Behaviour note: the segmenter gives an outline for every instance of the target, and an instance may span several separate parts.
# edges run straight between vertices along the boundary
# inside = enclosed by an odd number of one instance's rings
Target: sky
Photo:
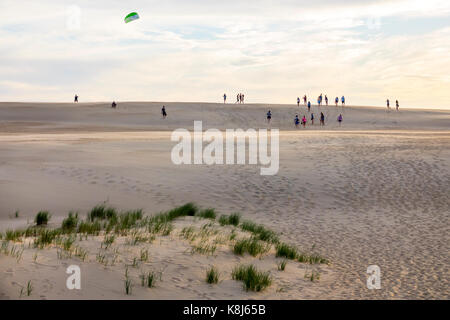
[[[244,93],[248,103],[296,103],[296,98],[307,94],[313,102],[320,93],[327,94],[330,100],[345,95],[348,105],[384,106],[386,99],[399,100],[401,107],[450,108],[450,0],[277,0],[238,1],[190,0],[157,1],[149,0],[70,0],[0,0],[0,101],[72,101],[75,94],[79,94],[80,102],[105,101],[188,101],[221,102],[224,92],[233,103],[238,92]],[[125,25],[124,16],[133,11],[138,12],[140,19]]]

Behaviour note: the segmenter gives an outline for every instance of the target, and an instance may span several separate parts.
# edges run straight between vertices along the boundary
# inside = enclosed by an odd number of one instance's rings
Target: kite
[[[128,23],[133,21],[139,19],[139,17],[138,13],[134,12],[133,12],[129,14],[125,17],[125,20],[124,18],[125,23]]]

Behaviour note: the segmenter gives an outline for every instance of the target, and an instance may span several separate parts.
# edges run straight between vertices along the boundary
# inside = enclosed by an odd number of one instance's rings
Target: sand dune
[[[153,262],[146,267],[167,268],[161,284],[151,290],[136,289],[132,298],[197,298],[346,299],[415,298],[422,299],[449,298],[449,285],[450,149],[450,111],[415,110],[387,111],[381,108],[341,107],[321,107],[327,118],[325,127],[311,126],[295,130],[293,123],[294,114],[308,114],[305,107],[282,105],[232,105],[193,103],[156,103],[131,102],[119,103],[118,110],[112,110],[107,103],[54,104],[0,103],[0,231],[28,226],[38,210],[45,209],[52,213],[51,226],[58,226],[70,210],[79,210],[83,214],[98,203],[105,201],[119,209],[143,208],[149,215],[191,201],[205,207],[213,207],[223,214],[239,211],[244,217],[265,225],[279,233],[282,240],[306,250],[312,248],[333,262],[328,266],[318,266],[323,277],[317,282],[305,281],[304,274],[309,265],[298,264],[279,274],[273,254],[262,259],[234,256],[228,247],[219,248],[216,256],[191,255],[187,250],[190,246],[175,233],[148,246]],[[250,165],[176,166],[170,160],[171,147],[170,131],[177,128],[192,129],[194,120],[202,120],[204,128],[266,128],[265,115],[269,107],[273,113],[271,128],[280,128],[280,170],[276,176],[260,176],[258,167]],[[95,251],[102,239],[95,238],[80,242],[93,252],[92,261],[81,265],[90,279],[97,279],[76,294],[65,289],[65,268],[72,260],[57,260],[56,249],[41,252],[37,262],[32,259],[34,252],[25,250],[21,262],[0,253],[0,298],[18,298],[20,286],[32,279],[39,294],[30,298],[126,298],[123,292],[124,262],[107,268],[95,262]],[[250,261],[273,273],[276,285],[262,293],[247,293],[229,275],[234,263]],[[225,281],[212,287],[204,283],[204,267],[212,264],[223,265]],[[371,264],[379,265],[382,272],[382,289],[369,291],[366,286],[366,268]],[[124,261],[132,258],[138,249],[121,246]],[[175,225],[178,231],[187,224],[198,223],[185,219]],[[160,109],[165,104],[169,118],[161,120]],[[335,120],[341,112],[345,122],[340,128]],[[319,108],[312,107],[317,119]],[[20,211],[19,218],[13,217],[16,210]]]

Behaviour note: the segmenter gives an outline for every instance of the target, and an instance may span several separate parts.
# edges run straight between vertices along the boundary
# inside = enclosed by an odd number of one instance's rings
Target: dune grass
[[[234,213],[228,216],[226,215],[221,215],[219,219],[219,221],[220,225],[224,226],[225,225],[229,225],[238,226],[240,221],[241,215],[238,213]]]
[[[141,283],[143,287],[151,288],[155,286],[158,276],[156,272],[152,271],[149,272],[141,274]]]
[[[311,254],[301,253],[293,246],[289,245],[285,243],[279,243],[276,247],[276,257],[283,257],[287,259],[293,260],[297,260],[297,261],[302,263],[319,264],[329,264],[329,260],[317,254]]]
[[[206,273],[206,282],[210,284],[217,284],[219,281],[219,273],[217,269],[213,266],[214,267],[209,268]]]
[[[279,242],[279,239],[276,233],[262,225],[259,225],[253,222],[247,220],[247,221],[242,222],[241,226],[240,226],[242,230],[250,232],[258,239],[262,241],[270,242],[275,244]]]
[[[298,255],[297,249],[293,246],[289,245],[285,243],[279,243],[276,247],[276,257],[283,257],[292,260],[296,259]]]
[[[216,214],[215,209],[211,208],[207,208],[209,209],[204,209],[196,213],[196,216],[206,219],[210,219],[215,220],[216,216]]]
[[[287,263],[287,260],[283,260],[279,262],[278,261],[277,267],[278,271],[284,271],[286,267]]]
[[[125,287],[125,291],[126,295],[131,295],[132,291],[133,284],[132,283],[131,279],[127,278],[129,277],[127,276],[124,282]]]
[[[49,221],[51,216],[49,212],[47,211],[39,211],[35,217],[35,222],[37,226],[46,225],[48,224],[48,220]]]
[[[200,242],[200,243],[193,246],[191,252],[192,254],[197,253],[203,254],[206,255],[213,255],[215,252],[217,248],[218,247],[214,244],[212,244],[204,242]]]
[[[265,244],[255,238],[250,238],[246,239],[237,240],[233,247],[233,252],[238,255],[242,255],[246,252],[255,257],[255,256],[266,253],[270,250],[270,245]]]
[[[105,219],[112,220],[117,219],[117,213],[116,209],[112,207],[108,207],[104,204],[100,204],[102,205],[98,205],[91,209],[89,213],[88,214],[88,220],[92,222],[96,220],[96,219],[105,220]]]
[[[69,212],[68,217],[64,219],[62,223],[61,228],[64,232],[71,232],[75,230],[76,230],[79,220],[77,211],[76,213],[72,212]]]
[[[242,281],[245,291],[250,291],[248,290],[259,292],[270,286],[272,282],[269,272],[262,272],[258,270],[254,265],[239,265],[233,269],[232,274],[232,280]]]

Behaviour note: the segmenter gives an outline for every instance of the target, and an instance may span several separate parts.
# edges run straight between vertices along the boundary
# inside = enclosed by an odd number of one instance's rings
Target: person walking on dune
[[[325,117],[323,113],[324,112],[321,112],[320,121],[320,125],[323,126],[325,125]]]
[[[271,119],[272,115],[270,109],[267,113],[267,120],[269,124],[271,121]]]
[[[306,93],[303,98],[304,104],[305,106],[307,103],[307,98]]]
[[[298,128],[300,121],[298,115],[297,113],[294,119],[294,123],[296,128]]]
[[[328,105],[328,98],[326,94],[325,96],[325,101],[327,107]]]
[[[305,114],[302,119],[302,124],[304,128],[306,125],[307,120]]]
[[[223,96],[224,101],[224,105],[226,102],[227,96],[225,92]]]
[[[240,95],[238,92],[237,97],[236,104],[239,103],[240,99]]]
[[[390,107],[390,102],[388,98],[386,102],[387,104],[387,108],[389,111]]]
[[[315,114],[311,113],[311,124],[314,125],[314,115]]]
[[[335,99],[335,104],[337,108],[339,100],[339,99],[337,96]]]
[[[337,120],[338,120],[339,125],[340,127],[343,120],[342,114],[339,115]]]
[[[163,106],[161,112],[164,120],[167,116],[167,113],[165,107],[166,106]]]
[[[244,94],[241,95],[242,102],[244,105],[244,96],[245,98]]]
[[[343,95],[341,99],[342,105],[343,106],[345,106],[345,98]]]
[[[399,111],[399,102],[400,101],[396,100],[396,110]]]
[[[298,96],[297,98],[297,105],[298,107],[300,103],[300,99]]]
[[[308,110],[309,113],[311,108],[311,103],[312,102],[308,101],[308,106],[307,104]]]
[[[78,95],[75,95],[74,99],[74,103],[78,103]]]

